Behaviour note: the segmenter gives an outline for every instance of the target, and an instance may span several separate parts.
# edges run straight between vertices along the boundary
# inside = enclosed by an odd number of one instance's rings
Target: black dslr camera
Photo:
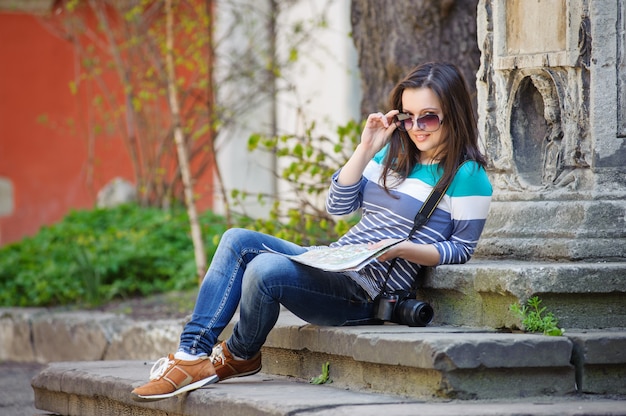
[[[398,291],[390,293],[383,293],[377,297],[375,301],[374,318],[383,321],[390,321],[396,323],[413,327],[422,327],[427,325],[432,321],[434,314],[433,308],[427,302],[418,301],[412,293],[407,291]]]

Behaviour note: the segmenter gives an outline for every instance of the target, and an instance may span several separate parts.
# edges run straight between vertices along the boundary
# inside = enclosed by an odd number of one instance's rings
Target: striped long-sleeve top
[[[391,197],[379,183],[386,147],[367,164],[360,182],[350,186],[342,186],[337,183],[338,170],[333,176],[326,202],[326,210],[333,215],[346,215],[362,208],[360,221],[330,247],[380,241],[389,238],[406,238],[410,231],[416,214],[441,176],[438,165],[417,165],[407,179],[391,190]],[[410,241],[420,244],[433,244],[439,252],[441,264],[465,263],[471,258],[485,223],[491,200],[492,188],[485,170],[473,160],[462,165],[429,221],[414,233]],[[347,273],[374,298],[379,294],[384,283],[389,263],[375,260],[357,272]],[[390,290],[409,290],[420,266],[398,257],[387,284]]]

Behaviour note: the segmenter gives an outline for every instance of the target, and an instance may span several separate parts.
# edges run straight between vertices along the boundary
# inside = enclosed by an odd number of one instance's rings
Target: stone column
[[[494,198],[488,222],[477,252],[478,256],[511,258],[527,260],[590,261],[624,261],[626,254],[626,76],[625,40],[626,0],[480,0],[478,8],[478,43],[481,50],[481,64],[477,77],[478,108],[480,135],[490,162],[489,172],[494,186]]]

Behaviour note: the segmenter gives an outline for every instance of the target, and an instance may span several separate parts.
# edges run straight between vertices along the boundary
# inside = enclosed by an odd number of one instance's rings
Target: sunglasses
[[[412,129],[414,125],[417,125],[417,128],[425,132],[432,132],[436,131],[440,128],[442,121],[436,114],[428,114],[414,119],[411,115],[403,113],[395,115],[394,122],[398,129],[402,131],[408,131]]]

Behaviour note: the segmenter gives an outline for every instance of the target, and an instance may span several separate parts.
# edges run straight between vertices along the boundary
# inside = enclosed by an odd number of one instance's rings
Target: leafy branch
[[[269,219],[265,220],[259,219],[254,222],[253,229],[304,245],[326,244],[335,240],[353,225],[356,217],[336,218],[327,213],[324,208],[323,199],[327,192],[331,176],[347,160],[359,141],[362,124],[351,120],[346,125],[337,127],[333,138],[317,134],[315,130],[315,123],[310,123],[302,135],[293,134],[277,136],[254,134],[249,137],[248,151],[258,150],[274,154],[279,163],[272,173],[276,179],[284,183],[284,191],[279,195],[271,195],[236,189],[232,190],[231,197],[234,206],[240,206],[243,210],[246,198],[255,197],[259,203],[270,205]]]
[[[536,296],[535,296],[527,300],[526,305],[514,304],[510,305],[510,310],[518,316],[522,321],[523,329],[528,332],[542,332],[544,335],[559,336],[563,335],[564,330],[558,327],[558,320],[554,316],[552,312],[549,312],[545,306],[541,306],[541,300]]]

